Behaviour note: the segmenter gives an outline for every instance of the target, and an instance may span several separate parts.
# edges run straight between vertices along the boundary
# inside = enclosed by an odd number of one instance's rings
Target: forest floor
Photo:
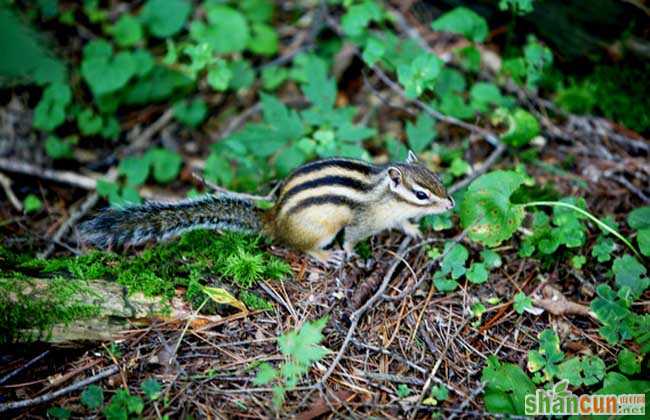
[[[270,262],[273,255],[291,267],[280,279],[262,278],[247,289],[271,305],[268,309],[243,310],[219,304],[208,313],[182,302],[173,315],[136,319],[107,342],[72,340],[8,343],[0,348],[0,403],[25,402],[8,413],[17,417],[66,416],[52,408],[63,407],[74,416],[95,412],[81,394],[91,384],[99,385],[108,398],[124,388],[132,395],[143,395],[141,410],[123,411],[149,418],[293,416],[306,419],[335,414],[342,417],[430,417],[433,412],[448,417],[482,417],[486,412],[484,371],[492,356],[527,370],[530,352],[540,348],[540,333],[553,329],[566,356],[598,356],[609,369],[619,363],[620,344],[610,344],[599,332],[601,324],[590,306],[601,283],[612,282],[611,266],[590,257],[601,232],[595,224],[567,235],[586,235],[578,250],[567,247],[546,255],[524,256],[525,237],[535,232],[533,214],[527,214],[518,236],[491,249],[501,258],[489,269],[489,281],[475,282],[459,277],[457,287],[443,293],[432,283],[448,243],[460,243],[475,262],[486,248],[468,237],[455,212],[445,229],[427,229],[423,239],[411,239],[397,232],[385,232],[369,240],[357,255],[338,268],[327,268],[294,251],[262,241],[254,244]],[[223,94],[209,104],[213,117],[200,129],[188,129],[173,118],[168,104],[152,104],[125,114],[121,119],[125,142],[76,151],[74,161],[52,163],[31,125],[34,93],[28,89],[10,89],[11,98],[0,104],[2,138],[11,152],[0,156],[0,231],[3,237],[0,265],[4,275],[45,276],[49,270],[11,267],[17,260],[66,258],[91,251],[79,242],[76,225],[108,202],[95,192],[98,172],[113,180],[120,157],[161,144],[182,152],[184,164],[177,179],[163,187],[149,182],[138,189],[144,198],[184,198],[190,187],[205,193],[211,188],[191,175],[204,165],[213,142],[261,118],[258,85],[237,96]],[[535,184],[526,194],[538,201],[570,196],[583,199],[589,213],[614,221],[623,237],[634,241],[637,234],[626,222],[630,212],[650,203],[650,140],[605,118],[569,114],[538,95],[510,83],[501,88],[539,120],[541,134],[528,145],[528,155],[491,141],[500,134],[483,115],[465,122],[438,117],[436,142],[458,149],[471,169],[447,183],[454,192],[462,189],[484,172],[521,167]],[[363,63],[354,44],[347,44],[336,55],[333,73],[337,81],[337,104],[356,105],[362,122],[403,139],[402,123],[423,112],[440,116],[418,100],[407,99],[391,74]],[[278,337],[327,316],[320,344],[330,350],[287,392],[279,408],[273,408],[277,390],[256,380],[263,362],[276,366],[285,359]],[[417,36],[441,57],[459,47],[457,40],[433,31],[405,8],[395,26],[399,36]],[[277,65],[290,61],[297,52],[310,50],[315,40],[311,27],[292,29],[286,24]],[[19,198],[34,191],[44,206],[39,212],[26,214]],[[276,94],[286,103],[303,104],[298,88],[290,83]],[[648,316],[650,296],[645,289],[632,306],[634,313]],[[369,140],[364,146],[379,161],[389,160],[385,146]],[[237,293],[238,287],[222,282],[218,271],[201,282]],[[164,292],[184,301],[188,287],[180,282]],[[336,35],[338,17],[334,12],[324,20],[332,37]],[[648,356],[641,352],[642,371],[635,378],[647,375]],[[614,257],[629,253],[621,243],[610,251]],[[171,256],[170,265],[183,266],[184,258]],[[79,55],[79,45],[70,45],[67,55]],[[520,292],[530,299],[521,312]],[[424,152],[424,159],[439,160],[433,152]],[[641,346],[629,341],[628,347],[638,351]],[[129,250],[128,255],[141,255],[143,250]]]

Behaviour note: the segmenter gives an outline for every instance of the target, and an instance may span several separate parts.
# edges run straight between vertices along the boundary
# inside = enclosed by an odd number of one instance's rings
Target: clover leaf
[[[468,235],[472,239],[482,243],[487,246],[493,247],[510,238],[522,223],[524,216],[524,207],[510,202],[510,195],[525,181],[522,176],[513,171],[495,171],[479,177],[469,186],[460,209],[460,218],[463,227],[469,229]]]
[[[130,52],[121,52],[114,55],[112,46],[107,42],[101,39],[91,41],[84,47],[83,54],[83,60],[81,66],[81,73],[84,79],[89,85],[95,96],[101,96],[115,91],[123,87],[136,72],[136,61]]]
[[[457,7],[436,19],[431,25],[432,29],[436,31],[442,31],[460,34],[475,42],[482,42],[486,39],[488,32],[488,26],[484,18],[468,8],[462,7]]]
[[[416,123],[407,122],[406,127],[406,132],[410,148],[416,153],[423,152],[435,138],[437,134],[434,120],[428,115],[422,112],[417,118]]]
[[[628,287],[634,299],[638,298],[650,285],[650,279],[645,276],[647,271],[645,267],[635,258],[627,254],[616,259],[611,267],[615,277],[616,284],[619,288]]]
[[[48,131],[52,131],[65,121],[66,113],[66,108],[72,99],[72,94],[69,86],[62,83],[52,83],[45,89],[41,98],[34,111],[33,125],[37,128]]]
[[[199,98],[193,101],[182,100],[174,104],[173,108],[174,116],[180,122],[190,127],[197,127],[204,119],[207,112],[207,107],[206,103],[203,99]]]
[[[481,284],[486,282],[488,278],[488,272],[484,263],[480,263],[474,262],[466,272],[466,276],[469,281],[476,284]]]
[[[47,154],[53,159],[57,159],[68,158],[73,155],[73,151],[70,142],[62,140],[58,136],[51,135],[46,139],[45,144],[45,149]]]
[[[151,34],[159,38],[167,38],[177,33],[182,29],[190,14],[191,10],[191,4],[186,0],[147,0],[140,15],[140,19]]]

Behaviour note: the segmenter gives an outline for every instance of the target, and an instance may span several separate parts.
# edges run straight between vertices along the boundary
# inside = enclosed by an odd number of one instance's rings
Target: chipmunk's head
[[[443,213],[452,209],[455,205],[453,198],[448,194],[439,177],[419,162],[415,154],[410,150],[408,156],[404,163],[399,163],[389,166],[387,170],[389,188],[401,202],[406,204],[411,212],[420,216]]]

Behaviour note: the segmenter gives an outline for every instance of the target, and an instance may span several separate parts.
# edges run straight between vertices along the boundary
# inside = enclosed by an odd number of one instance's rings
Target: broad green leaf
[[[253,380],[253,384],[259,386],[268,384],[279,376],[279,371],[268,363],[265,362],[260,365],[258,372]]]
[[[488,278],[488,272],[484,264],[474,262],[466,272],[466,276],[469,281],[475,284],[481,284],[486,282]]]
[[[535,392],[535,386],[518,365],[507,363],[502,364],[493,356],[489,356],[486,367],[482,371],[481,381],[486,383],[485,394],[485,404],[488,411],[492,412],[516,414],[524,414],[524,400],[526,395]]]
[[[58,159],[69,158],[73,156],[73,150],[71,146],[70,142],[63,140],[56,136],[50,134],[45,142],[45,149],[47,154],[53,159]]]
[[[304,128],[296,111],[290,109],[276,98],[270,95],[265,94],[261,94],[262,109],[265,122],[271,127],[270,134],[267,129],[266,139],[270,137],[286,143],[286,142],[299,139],[302,136]]]
[[[386,51],[384,44],[379,40],[370,36],[366,42],[365,46],[362,53],[362,58],[367,65],[371,66],[383,57]]]
[[[128,14],[123,14],[110,29],[109,31],[119,46],[124,47],[130,47],[135,45],[143,39],[143,31],[139,20]]]
[[[194,82],[186,75],[162,66],[155,66],[147,76],[131,84],[124,92],[123,102],[127,104],[134,105],[147,104],[162,101],[168,99],[173,93],[189,89],[193,86]]]
[[[34,111],[33,125],[37,128],[48,131],[52,131],[64,122],[66,117],[66,109],[71,100],[72,96],[70,88],[68,85],[61,83],[52,83],[44,91],[42,96]]]
[[[33,194],[29,194],[23,201],[23,206],[25,213],[29,214],[38,212],[43,208],[43,204],[41,200],[37,196]]]
[[[327,323],[329,317],[324,317],[312,322],[307,322],[298,330],[290,331],[289,333],[281,335],[278,339],[278,343],[280,350],[284,355],[289,357],[301,366],[308,366],[323,358],[330,351],[321,345],[320,343],[324,337],[322,331]]]
[[[148,400],[152,401],[157,400],[160,396],[162,391],[162,387],[160,383],[153,377],[149,377],[142,382],[140,386],[141,389],[147,398]]]
[[[364,0],[362,3],[351,6],[343,16],[341,19],[341,25],[343,30],[347,35],[352,37],[361,35],[371,21],[380,21],[382,16],[382,12],[379,6],[372,0]]]
[[[261,23],[253,23],[251,26],[251,36],[248,42],[248,49],[255,54],[266,55],[272,55],[278,52],[278,35],[275,29],[268,25]]]
[[[238,309],[244,313],[248,313],[248,309],[246,307],[242,302],[237,299],[225,289],[221,288],[208,287],[204,287],[203,290],[206,295],[213,301],[218,304],[223,304],[232,306]]]
[[[490,249],[483,249],[480,254],[483,261],[486,266],[489,270],[501,267],[502,263],[502,259],[498,253]]]
[[[497,86],[491,83],[483,82],[477,82],[472,87],[470,91],[471,105],[476,111],[484,113],[490,110],[490,106],[499,106],[503,105],[503,98],[499,89]]]
[[[82,392],[80,400],[85,407],[90,410],[95,410],[99,408],[103,405],[104,401],[104,397],[102,388],[97,385],[90,385]]]
[[[230,62],[229,66],[232,76],[232,77],[229,83],[229,88],[236,91],[242,89],[247,89],[255,82],[255,72],[249,60],[241,60],[235,60]]]
[[[101,116],[96,114],[90,108],[86,108],[77,115],[77,124],[80,131],[82,135],[86,136],[90,136],[98,134],[101,132],[103,125],[103,120]]]
[[[153,175],[156,181],[160,183],[167,183],[176,179],[182,165],[182,157],[176,153],[165,149],[160,148],[149,150],[146,155],[147,159],[151,162],[153,170]]]
[[[192,22],[190,29],[190,35],[196,41],[209,43],[216,54],[225,54],[243,51],[247,47],[250,37],[250,30],[247,22],[244,16],[238,11],[226,5],[212,3],[206,8],[208,24],[197,21]]]
[[[650,256],[650,228],[645,228],[647,229],[642,229],[638,231],[637,236],[637,240],[640,251],[644,256]]]
[[[505,123],[509,129],[502,135],[501,140],[508,145],[515,147],[523,146],[527,144],[540,133],[540,126],[538,121],[533,115],[518,107],[514,112],[504,109],[500,109],[496,111],[493,119],[495,123]]]
[[[469,186],[460,209],[460,218],[463,227],[469,229],[469,237],[488,246],[493,247],[510,238],[522,223],[524,216],[524,207],[510,203],[510,196],[524,181],[522,176],[512,171],[494,171],[479,177]]]
[[[287,78],[289,73],[287,69],[283,67],[275,66],[267,66],[262,69],[261,74],[262,81],[264,89],[269,90],[274,90],[282,84]]]
[[[619,352],[618,357],[618,364],[620,371],[628,375],[634,375],[640,372],[641,370],[640,358],[633,352],[626,348],[625,348]]]
[[[486,38],[488,34],[488,26],[484,18],[468,8],[462,7],[457,7],[436,19],[431,25],[433,30],[449,32],[460,34],[475,42],[483,42]]]
[[[207,111],[207,106],[205,101],[201,98],[198,98],[192,101],[184,100],[176,102],[173,107],[174,117],[182,123],[190,127],[197,127],[205,118]]]
[[[275,6],[273,0],[243,0],[238,2],[238,6],[245,14],[248,19],[253,22],[269,22],[273,16]]]
[[[445,66],[442,69],[437,79],[433,90],[440,98],[453,93],[459,93],[465,91],[466,83],[464,75],[457,70]]]
[[[362,125],[356,125],[349,123],[338,127],[336,133],[336,138],[338,141],[355,142],[359,142],[368,139],[376,134],[376,130]]]
[[[191,5],[189,1],[185,0],[147,0],[140,15],[140,20],[147,28],[150,33],[159,38],[166,38],[176,34],[183,28],[191,12]]]
[[[337,91],[336,81],[332,78],[328,77],[327,68],[327,64],[321,59],[314,55],[309,55],[304,64],[305,71],[308,76],[307,81],[302,88],[305,95],[310,101],[314,107],[321,111],[327,111],[334,107]]]
[[[150,168],[150,163],[148,159],[144,158],[130,157],[126,157],[119,162],[118,169],[118,173],[126,177],[127,179],[127,185],[136,186],[143,184],[148,177]]]
[[[423,53],[416,57],[414,61],[409,64],[400,64],[397,69],[399,82],[404,86],[405,96],[410,99],[414,99],[422,94],[424,90],[433,86],[436,79],[440,73],[443,66],[442,62],[436,55],[429,53]]]
[[[459,95],[451,92],[441,97],[440,111],[445,114],[462,120],[466,120],[474,117],[475,113],[472,107],[466,104],[463,98]]]
[[[65,408],[61,407],[51,407],[47,409],[47,416],[55,419],[62,420],[66,420],[71,418],[72,412],[69,410]]]
[[[441,262],[439,272],[444,275],[449,274],[451,275],[452,279],[456,280],[466,273],[465,263],[469,256],[469,251],[462,245],[449,242],[445,246],[445,252],[447,253]]]
[[[617,258],[613,263],[612,270],[615,276],[616,284],[619,288],[629,287],[633,295],[634,299],[638,298],[648,287],[650,284],[650,279],[645,276],[647,271],[645,267],[635,258],[627,254],[622,257]]]
[[[143,77],[148,75],[154,67],[155,63],[152,54],[148,50],[141,48],[132,51],[132,56],[136,64],[136,76]]]
[[[456,177],[458,177],[469,174],[471,171],[471,167],[468,162],[459,157],[455,157],[452,161],[449,169],[449,173]]]
[[[423,112],[418,115],[415,125],[407,121],[406,128],[406,132],[410,148],[416,153],[420,153],[425,150],[436,137],[437,136],[437,132],[435,128],[435,121],[428,115]]]
[[[523,314],[526,309],[530,309],[533,307],[531,298],[522,292],[518,292],[514,298],[513,307],[518,314]]]
[[[637,208],[629,213],[627,217],[627,221],[630,227],[636,230],[646,229],[650,228],[650,206],[646,206]]]
[[[119,52],[113,56],[110,45],[106,48],[104,40],[93,40],[84,49],[84,57],[81,66],[81,74],[90,87],[96,97],[116,91],[126,85],[126,84],[136,72],[136,62],[133,56],[130,52]]]
[[[218,91],[223,91],[227,89],[231,80],[233,76],[232,72],[226,61],[222,59],[217,59],[216,61],[208,66],[207,79],[208,84],[214,89]]]

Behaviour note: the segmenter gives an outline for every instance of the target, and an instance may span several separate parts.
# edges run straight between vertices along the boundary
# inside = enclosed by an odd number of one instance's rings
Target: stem
[[[523,208],[537,206],[552,206],[569,208],[581,214],[589,219],[602,229],[611,234],[617,238],[631,249],[637,257],[642,258],[634,246],[617,231],[606,224],[588,212],[574,205],[567,203],[556,201],[533,201],[535,202],[530,202],[523,205]]]

